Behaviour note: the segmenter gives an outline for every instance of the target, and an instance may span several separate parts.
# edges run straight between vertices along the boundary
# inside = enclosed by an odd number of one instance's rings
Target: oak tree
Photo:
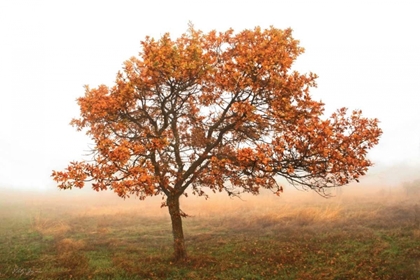
[[[137,196],[141,199],[151,196],[162,195],[165,199],[163,205],[168,207],[171,218],[176,261],[187,258],[182,225],[183,213],[180,208],[179,197],[190,193],[200,196],[207,196],[209,191],[225,191],[230,195],[238,195],[245,192],[257,195],[262,187],[278,194],[284,189],[275,180],[282,177],[292,184],[324,194],[327,188],[345,185],[365,174],[372,163],[367,158],[367,151],[377,144],[382,132],[376,119],[363,118],[359,110],[348,113],[346,108],[339,109],[329,117],[323,117],[324,104],[311,98],[309,89],[316,86],[316,74],[301,74],[292,70],[292,64],[304,50],[292,36],[292,29],[258,28],[237,33],[232,30],[204,33],[190,26],[186,33],[173,40],[168,33],[157,40],[148,37],[141,43],[142,47],[138,57],[133,57],[126,61],[113,86],[100,85],[96,89],[86,86],[84,96],[79,98],[80,117],[70,123],[80,131],[84,130],[94,142],[91,160],[71,162],[64,171],[53,171],[52,176],[60,189],[82,188],[88,181],[96,191],[111,189],[121,197]]]

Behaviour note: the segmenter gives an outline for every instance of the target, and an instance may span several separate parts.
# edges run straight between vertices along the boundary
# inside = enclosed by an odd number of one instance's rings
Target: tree
[[[189,191],[198,196],[207,196],[209,191],[226,191],[228,195],[238,195],[245,192],[257,195],[262,187],[278,194],[284,189],[275,181],[279,176],[285,178],[292,184],[324,194],[325,189],[347,184],[365,174],[371,163],[367,158],[367,151],[377,144],[382,132],[376,119],[363,118],[360,110],[347,114],[346,108],[340,109],[329,118],[323,118],[324,104],[311,99],[309,89],[316,86],[316,74],[303,74],[291,70],[292,63],[304,50],[292,36],[291,29],[282,30],[274,28],[247,30],[237,33],[232,30],[218,33],[214,31],[205,34],[190,25],[188,32],[173,41],[167,33],[158,40],[148,37],[141,43],[142,49],[138,56],[126,61],[112,88],[102,85],[92,89],[86,86],[84,96],[79,98],[80,117],[71,122],[79,131],[83,130],[93,139],[92,161],[71,162],[64,171],[53,171],[52,176],[60,189],[82,188],[87,181],[95,191],[111,189],[124,199],[133,195],[143,199],[149,196],[162,195],[171,217],[176,261],[187,258],[182,225],[183,213],[178,199]]]

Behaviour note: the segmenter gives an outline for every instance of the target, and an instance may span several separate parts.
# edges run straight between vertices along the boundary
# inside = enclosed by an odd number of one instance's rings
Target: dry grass
[[[346,191],[339,197],[324,199],[312,194],[287,190],[280,198],[265,193],[258,197],[244,196],[242,200],[216,195],[206,201],[202,198],[184,198],[181,203],[183,210],[191,216],[183,220],[190,260],[181,266],[171,262],[172,246],[170,223],[166,208],[161,209],[159,197],[145,201],[129,200],[124,201],[110,193],[80,195],[70,192],[61,192],[55,195],[22,196],[9,193],[7,199],[0,201],[0,216],[4,222],[1,227],[0,260],[0,279],[66,279],[70,277],[77,279],[420,279],[420,196],[407,196],[400,190],[385,190],[371,188],[362,193]]]
[[[55,238],[61,237],[65,235],[71,228],[68,224],[62,221],[58,220],[45,218],[42,214],[43,213],[37,213],[32,217],[32,221],[31,225],[32,229],[40,234],[45,237],[51,236]]]

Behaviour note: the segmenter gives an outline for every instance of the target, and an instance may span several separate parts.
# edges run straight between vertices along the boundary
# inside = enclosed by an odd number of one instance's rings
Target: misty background
[[[260,27],[292,28],[294,36],[307,51],[295,61],[294,68],[303,73],[311,71],[318,75],[318,87],[311,90],[313,98],[325,102],[327,116],[340,107],[363,110],[363,116],[379,118],[383,133],[378,146],[368,154],[375,165],[359,184],[392,186],[420,177],[420,120],[418,82],[420,75],[420,41],[417,34],[420,21],[416,1],[227,1],[89,1],[22,1],[0,1],[0,189],[37,190],[56,190],[55,185],[50,177],[52,169],[63,170],[71,160],[81,160],[88,151],[89,138],[69,125],[70,120],[80,115],[75,99],[84,94],[83,85],[97,86],[101,84],[112,85],[124,61],[140,52],[140,43],[147,35],[157,38],[169,31],[174,39],[187,30],[189,21],[205,32],[212,30],[224,31],[231,27],[236,31]]]

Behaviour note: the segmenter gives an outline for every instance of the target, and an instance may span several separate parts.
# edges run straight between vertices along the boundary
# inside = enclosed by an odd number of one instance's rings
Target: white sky
[[[206,31],[214,29],[223,31],[231,27],[238,31],[247,28],[261,27],[292,28],[306,51],[296,62],[295,68],[302,72],[311,71],[319,75],[318,88],[312,91],[314,98],[325,102],[328,114],[337,108],[362,109],[366,116],[379,118],[384,132],[379,144],[368,156],[378,164],[402,163],[420,164],[420,100],[418,86],[420,74],[420,18],[418,1],[263,1],[169,1],[15,1],[0,1],[0,187],[51,188],[54,184],[50,177],[51,169],[62,170],[70,160],[80,160],[88,148],[89,139],[68,124],[79,112],[75,99],[84,94],[83,85],[88,84],[94,87],[100,84],[112,85],[116,74],[125,60],[139,52],[141,42],[147,34],[157,38],[168,31],[175,37],[187,30],[188,21],[192,21],[196,28]]]

